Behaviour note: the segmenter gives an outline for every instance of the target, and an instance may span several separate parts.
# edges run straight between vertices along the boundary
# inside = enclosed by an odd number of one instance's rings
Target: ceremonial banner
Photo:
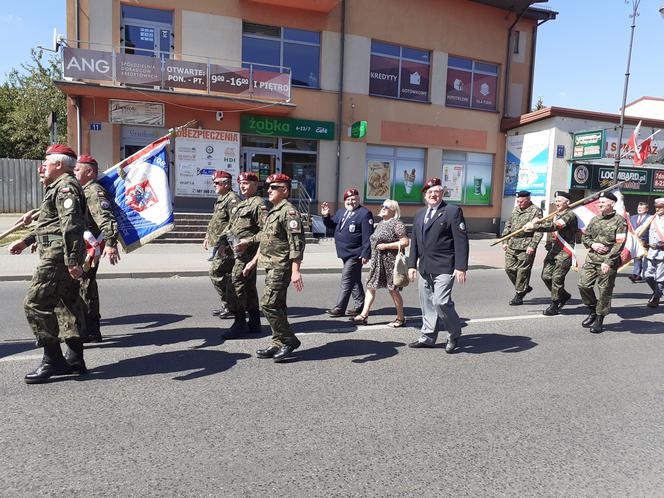
[[[103,173],[98,180],[114,201],[113,211],[118,223],[119,239],[125,251],[130,252],[144,245],[174,228],[174,221],[171,196],[168,181],[168,174],[166,148],[169,143],[170,134],[155,141]]]

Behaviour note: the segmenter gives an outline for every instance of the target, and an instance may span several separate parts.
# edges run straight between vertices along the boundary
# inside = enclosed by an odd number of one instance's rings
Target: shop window
[[[367,203],[379,203],[387,199],[393,199],[402,204],[418,204],[422,203],[421,190],[424,183],[426,149],[369,145],[367,149],[366,162],[366,177],[364,193],[364,198]]]
[[[459,107],[482,110],[497,111],[498,77],[498,65],[480,62],[449,55],[446,88],[446,105],[452,107]]]
[[[242,146],[245,147],[268,148],[277,148],[277,143],[278,139],[275,137],[269,137],[246,135],[242,135]]]
[[[445,202],[467,205],[490,205],[492,196],[493,155],[489,154],[455,151],[443,151],[443,156],[441,180],[445,189],[444,196]]]
[[[290,72],[292,85],[313,88],[319,88],[320,62],[320,33],[316,32],[289,28],[284,28],[245,22],[243,26],[242,55],[243,65],[247,68],[250,62],[256,68],[274,71]]]
[[[424,102],[429,102],[429,96],[430,52],[376,41],[372,40],[371,49],[369,94],[372,95]]]
[[[173,45],[173,13],[170,11],[126,5],[121,5],[121,40],[123,52],[129,54],[169,58]]]
[[[288,152],[284,150],[282,154],[282,172],[286,174],[296,181],[304,186],[307,192],[312,199],[316,199],[316,190],[317,154],[308,154]]]

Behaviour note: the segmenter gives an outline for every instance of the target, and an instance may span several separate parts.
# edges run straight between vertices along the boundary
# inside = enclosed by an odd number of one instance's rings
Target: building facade
[[[83,153],[93,153],[103,165],[113,165],[173,128],[193,120],[193,126],[175,139],[170,172],[176,211],[209,210],[214,196],[208,180],[211,170],[256,171],[262,178],[277,170],[293,176],[316,204],[323,201],[338,203],[345,187],[358,186],[368,207],[390,197],[400,201],[404,218],[412,217],[421,204],[419,189],[427,177],[440,176],[448,188],[448,200],[463,205],[470,231],[497,231],[501,210],[505,147],[501,119],[528,112],[531,99],[537,24],[556,17],[556,12],[533,7],[534,1],[399,0],[148,0],[68,0],[64,79],[55,83],[68,95],[69,141]]]

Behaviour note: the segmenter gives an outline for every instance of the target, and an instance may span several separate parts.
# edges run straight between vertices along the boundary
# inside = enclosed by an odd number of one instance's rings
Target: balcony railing
[[[151,86],[166,90],[190,90],[207,94],[230,95],[243,98],[290,101],[291,83],[291,74],[288,68],[281,69],[277,67],[247,63],[225,63],[211,58],[156,52],[152,55],[138,55],[130,52],[125,48],[109,47],[110,51],[63,47],[63,76],[68,79],[85,81],[106,82],[116,85],[135,86]]]

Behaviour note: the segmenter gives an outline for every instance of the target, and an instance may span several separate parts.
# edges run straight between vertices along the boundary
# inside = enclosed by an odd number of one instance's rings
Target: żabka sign
[[[72,79],[103,81],[114,81],[126,84],[138,84],[198,90],[269,99],[286,100],[290,99],[291,78],[290,74],[264,70],[253,70],[202,63],[169,59],[162,60],[155,57],[122,53],[114,55],[107,52],[66,47],[64,51],[64,76]]]

